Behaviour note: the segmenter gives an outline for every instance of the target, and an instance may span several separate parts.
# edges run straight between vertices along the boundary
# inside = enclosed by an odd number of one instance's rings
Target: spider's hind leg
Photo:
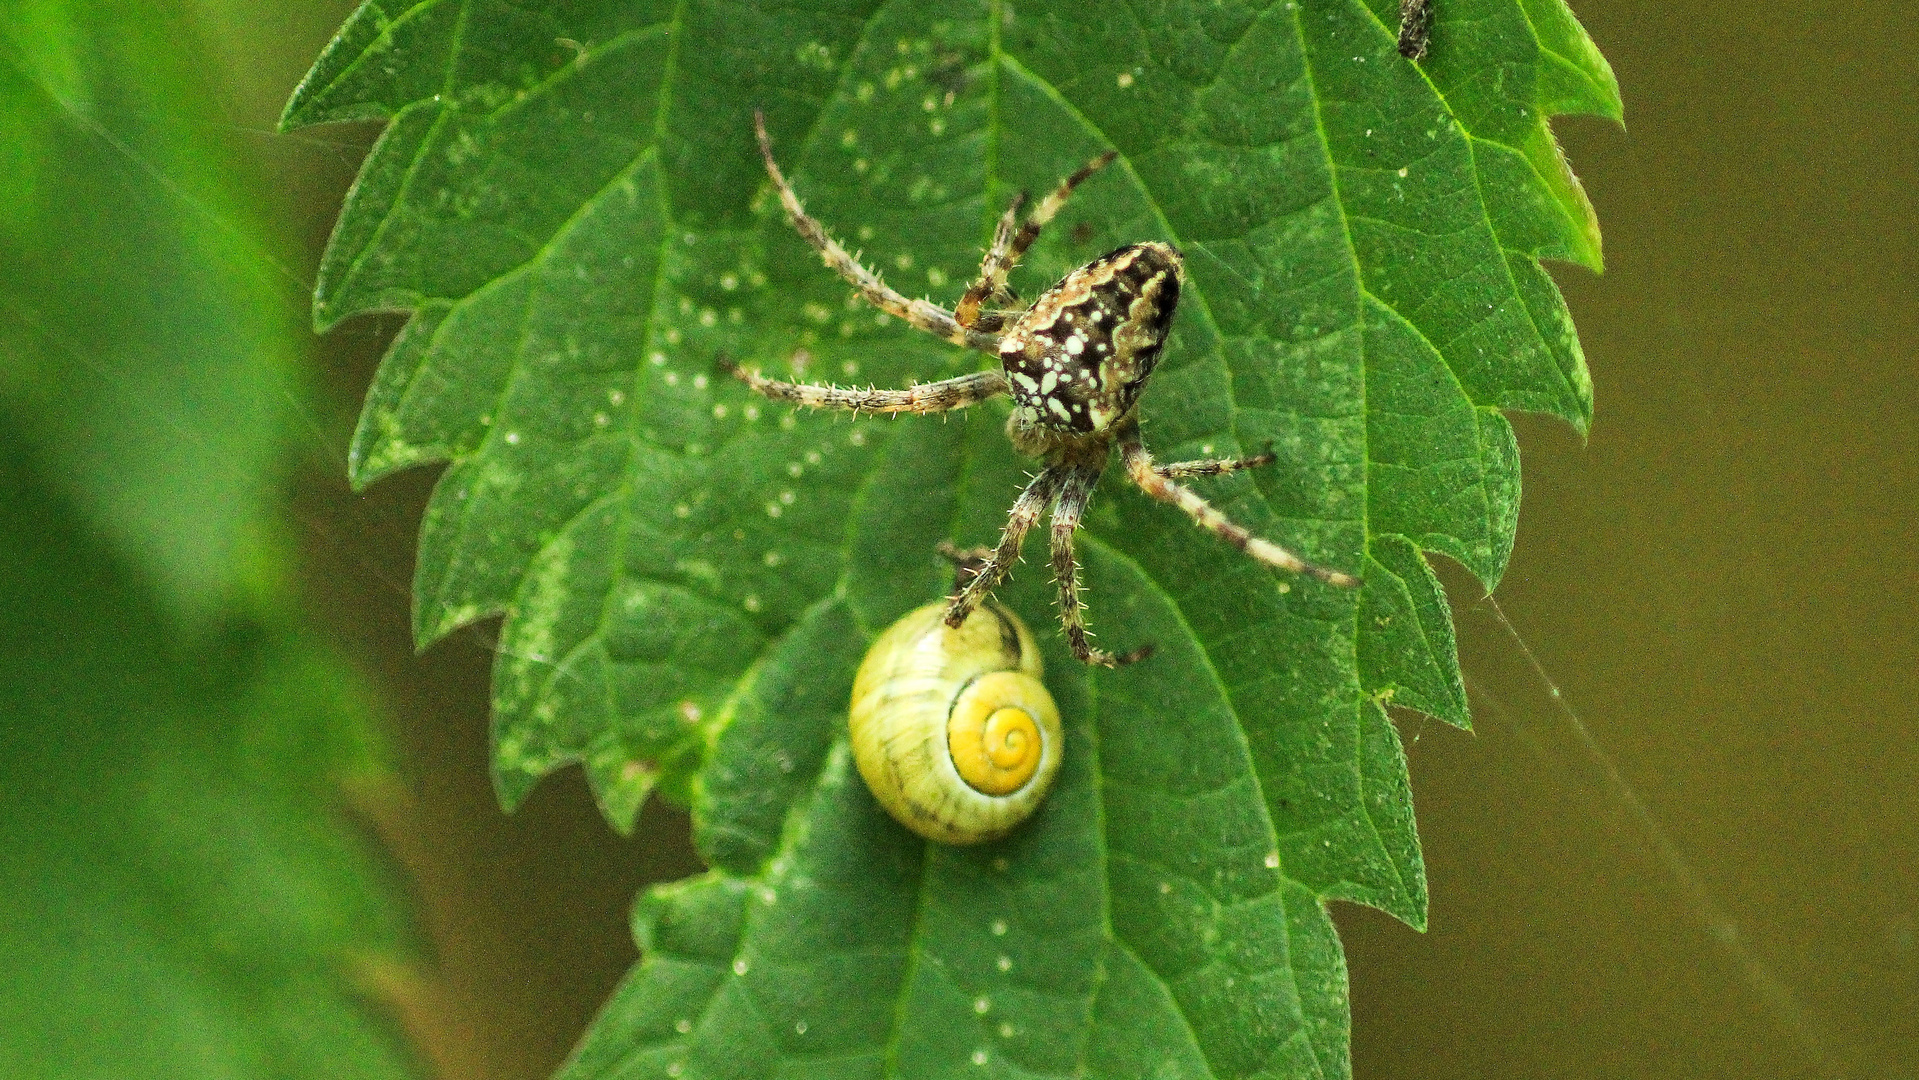
[[[766,171],[777,189],[784,209],[797,232],[820,254],[824,262],[877,308],[921,330],[937,335],[951,342],[990,353],[997,347],[998,338],[961,324],[952,313],[925,300],[911,300],[898,293],[833,239],[820,222],[808,215],[774,159],[763,113],[756,110],[754,115],[756,135]]]
[[[1108,151],[1092,160],[1065,179],[1035,207],[1018,229],[1014,230],[1014,223],[1028,196],[1022,191],[998,222],[993,243],[982,262],[979,276],[968,289],[955,309],[955,316],[960,326],[973,327],[981,322],[983,304],[990,300],[1009,300],[1011,295],[1007,288],[1008,275],[1041,232],[1064,205],[1077,186],[1112,162],[1117,156],[1116,151]]]
[[[722,356],[718,365],[763,396],[805,407],[888,413],[940,413],[967,407],[1008,391],[1004,375],[997,371],[979,372],[931,383],[918,384],[903,390],[846,388],[822,385],[793,383],[766,378],[757,372],[742,369]]]
[[[1012,301],[1012,294],[1005,281],[1016,257],[1008,258],[1015,235],[1019,212],[1029,199],[1029,193],[1022,191],[1015,197],[997,223],[992,243],[983,259],[978,277],[970,286],[955,309],[956,318],[963,325],[990,331],[1005,320],[996,312],[987,312],[980,310],[986,302],[1002,306]]]

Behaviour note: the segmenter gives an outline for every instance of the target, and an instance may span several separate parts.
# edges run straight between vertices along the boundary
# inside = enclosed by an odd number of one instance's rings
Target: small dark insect
[[[1077,659],[1110,667],[1142,658],[1146,649],[1118,656],[1092,647],[1082,616],[1073,534],[1116,445],[1129,479],[1145,493],[1183,509],[1197,524],[1268,565],[1348,588],[1359,584],[1351,575],[1314,565],[1231,521],[1178,479],[1227,473],[1273,462],[1271,453],[1236,459],[1156,463],[1142,444],[1136,405],[1159,357],[1178,303],[1182,254],[1165,243],[1145,242],[1116,249],[1072,272],[1022,311],[985,306],[1011,302],[1006,277],[1077,186],[1113,160],[1109,151],[1068,177],[1020,223],[1026,195],[1019,196],[1001,218],[977,279],[952,311],[898,294],[841,247],[804,209],[775,162],[762,115],[755,113],[756,131],[764,163],[793,225],[835,270],[875,306],[921,330],[999,358],[1003,371],[984,371],[901,390],[854,389],[776,381],[721,363],[766,397],[809,407],[892,413],[936,413],[963,408],[1005,393],[1014,400],[1006,431],[1017,450],[1044,465],[1015,502],[998,544],[951,599],[945,622],[956,628],[993,592],[1017,561],[1025,534],[1051,506],[1051,546],[1062,626]]]
[[[1397,47],[1400,54],[1407,59],[1417,61],[1425,56],[1429,42],[1432,22],[1432,0],[1400,0],[1400,26]]]

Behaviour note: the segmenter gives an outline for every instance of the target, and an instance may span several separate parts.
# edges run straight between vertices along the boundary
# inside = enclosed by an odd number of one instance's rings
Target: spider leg
[[[1036,206],[1016,232],[1012,223],[1027,197],[1025,193],[1020,194],[999,221],[993,244],[982,262],[979,276],[966,292],[957,306],[955,316],[960,325],[972,328],[980,319],[981,307],[989,298],[1010,297],[1007,287],[1007,277],[1040,233],[1064,205],[1076,187],[1116,158],[1116,151],[1108,151],[1092,160],[1064,180]]]
[[[1143,659],[1153,651],[1150,644],[1120,656],[1092,647],[1082,614],[1083,606],[1078,597],[1078,570],[1074,546],[1074,537],[1082,515],[1102,471],[1099,467],[1077,469],[1071,472],[1060,487],[1051,520],[1051,553],[1052,565],[1059,591],[1059,609],[1063,629],[1076,658],[1085,663],[1113,668]]]
[[[821,256],[825,264],[858,290],[865,299],[881,310],[905,321],[916,328],[939,336],[951,342],[990,353],[996,351],[998,337],[963,326],[950,312],[925,300],[910,300],[888,286],[828,234],[823,225],[807,214],[774,160],[762,112],[755,111],[755,130],[765,167],[778,192],[783,206],[796,230]]]
[[[1120,450],[1129,478],[1146,494],[1181,508],[1199,525],[1260,561],[1274,567],[1296,573],[1304,573],[1335,586],[1354,587],[1361,582],[1348,574],[1311,563],[1233,522],[1190,489],[1160,474],[1155,468],[1150,454],[1141,441],[1137,424],[1130,424],[1120,435]]]
[[[1277,456],[1270,451],[1249,457],[1236,459],[1209,459],[1153,464],[1152,469],[1161,477],[1172,479],[1219,475],[1243,469],[1258,467],[1274,462]]]
[[[979,372],[936,382],[919,384],[903,390],[846,388],[778,381],[741,368],[722,358],[719,365],[763,396],[805,407],[888,413],[940,413],[967,407],[1008,391],[1004,375],[997,371]]]
[[[994,313],[982,313],[982,303],[1009,295],[1004,282],[1013,265],[1006,259],[1014,239],[1019,212],[1031,196],[1022,190],[1013,200],[997,223],[993,240],[982,261],[979,275],[969,287],[955,310],[956,318],[962,325],[984,329],[980,324],[983,319],[995,322]]]
[[[952,600],[945,619],[947,626],[959,627],[1005,578],[1018,558],[1024,537],[1052,502],[1069,470],[1049,465],[1039,473],[1015,501],[999,541],[986,561]]]

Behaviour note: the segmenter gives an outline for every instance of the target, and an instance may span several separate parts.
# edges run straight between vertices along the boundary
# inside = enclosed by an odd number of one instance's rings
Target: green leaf
[[[9,424],[0,428],[0,605],[8,614],[0,640],[0,808],[6,854],[0,874],[0,1074],[22,1080],[74,1077],[393,1078],[413,1073],[395,1032],[370,1012],[348,976],[404,957],[407,937],[389,876],[340,819],[340,785],[373,782],[386,774],[355,679],[327,649],[276,621],[233,617],[184,635],[142,582],[81,528],[72,507],[26,470],[24,440]]]
[[[196,64],[200,51],[178,6],[152,0],[6,0],[0,4],[0,263],[0,406],[30,437],[42,466],[176,607],[210,618],[260,571],[258,544],[275,505],[297,383],[289,298],[292,282],[262,248],[258,189],[220,144],[221,116]]]
[[[0,357],[0,852],[0,1075],[21,1079],[201,1077],[229,1080],[398,1080],[415,1072],[407,1048],[364,994],[406,958],[405,915],[396,884],[344,814],[343,787],[390,782],[359,680],[290,612],[291,574],[275,536],[297,392],[297,291],[275,277],[270,236],[249,165],[222,151],[233,125],[208,88],[206,52],[182,6],[159,0],[0,0]]]
[[[421,644],[482,616],[505,614],[495,681],[495,774],[508,806],[553,768],[579,760],[610,820],[624,829],[651,790],[690,805],[709,876],[651,892],[635,916],[645,956],[564,1071],[564,1076],[975,1075],[1346,1076],[1346,974],[1325,903],[1353,899],[1423,926],[1427,900],[1403,757],[1386,702],[1466,724],[1448,609],[1422,552],[1445,552],[1492,588],[1506,565],[1518,509],[1518,456],[1503,409],[1546,411],[1585,429],[1592,390],[1567,313],[1539,258],[1600,264],[1595,219],[1544,123],[1554,111],[1619,115],[1613,76],[1560,0],[1442,0],[1425,63],[1396,56],[1393,0],[1104,6],[1058,3],[518,5],[445,1],[362,6],[292,98],[286,123],[389,119],[334,232],[314,305],[318,326],[381,308],[414,311],[370,392],[352,457],[357,485],[411,465],[448,462],[425,516],[415,593]],[[1109,477],[1083,532],[1093,619],[1114,646],[1157,645],[1152,661],[1110,673],[1076,667],[1049,634],[1049,680],[1067,716],[1069,747],[1061,782],[1031,825],[984,849],[924,845],[884,816],[849,767],[842,724],[853,668],[877,631],[949,586],[933,545],[990,541],[1022,479],[997,410],[891,422],[789,414],[717,374],[720,353],[775,372],[892,385],[972,371],[981,361],[862,307],[785,224],[756,161],[748,119],[758,106],[808,208],[907,293],[956,300],[1005,202],[1112,148],[1119,162],[1083,188],[1014,279],[1028,297],[1102,249],[1147,238],[1175,242],[1188,256],[1184,312],[1143,407],[1148,442],[1166,459],[1274,447],[1281,464],[1205,485],[1222,510],[1322,563],[1365,573],[1358,595],[1267,572]],[[1053,622],[1046,582],[1026,573],[1001,594],[1036,627]]]

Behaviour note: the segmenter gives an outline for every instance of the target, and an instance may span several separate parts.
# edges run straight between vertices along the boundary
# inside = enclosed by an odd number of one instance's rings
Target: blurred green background
[[[290,0],[0,0],[0,851],[0,1076],[545,1077],[635,956],[624,914],[643,883],[695,872],[683,817],[652,805],[629,840],[610,835],[575,772],[549,783],[512,819],[496,810],[485,767],[490,626],[413,655],[406,628],[413,542],[430,472],[347,493],[343,451],[358,400],[395,324],[361,321],[314,340],[305,310],[326,232],[375,128],[273,134],[278,108],[351,5]],[[1433,897],[1425,936],[1366,909],[1338,907],[1352,978],[1356,1077],[1919,1077],[1919,622],[1913,518],[1918,492],[1919,74],[1902,5],[1745,6],[1586,0],[1575,8],[1616,69],[1627,100],[1627,131],[1583,119],[1556,125],[1606,230],[1607,275],[1560,272],[1598,387],[1592,439],[1520,417],[1527,489],[1518,546],[1498,599],[1522,646],[1459,574],[1450,576],[1478,734],[1403,717]]]

